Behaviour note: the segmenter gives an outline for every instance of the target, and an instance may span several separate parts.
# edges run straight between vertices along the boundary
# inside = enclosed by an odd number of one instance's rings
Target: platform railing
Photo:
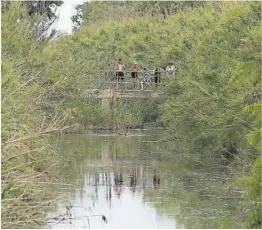
[[[141,81],[143,80],[143,76],[144,70],[136,71],[126,70],[122,72],[124,72],[124,76],[123,80],[117,78],[116,71],[110,70],[99,70],[96,79],[100,81],[100,86],[103,87],[103,85],[111,86],[112,87],[116,87],[116,90],[123,90],[128,89],[128,84],[134,90],[142,89],[141,88]],[[157,87],[158,89],[165,84],[166,80],[171,78],[175,78],[175,73],[171,74],[169,71],[161,70],[157,72],[161,73],[160,74],[160,82],[157,83]],[[154,75],[153,70],[147,70],[147,71],[151,76],[151,87],[156,89],[156,85],[154,79]],[[137,72],[138,76],[137,81],[136,79],[135,83],[131,76],[132,71],[133,72]],[[148,88],[148,85],[144,85],[144,88]]]

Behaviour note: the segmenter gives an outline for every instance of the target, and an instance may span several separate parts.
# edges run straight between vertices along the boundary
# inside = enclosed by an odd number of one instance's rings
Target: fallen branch
[[[88,224],[90,230],[90,225],[89,218],[92,217],[98,217],[96,216],[102,217],[102,222],[103,220],[106,224],[107,222],[107,218],[103,215],[100,214],[96,215],[81,216],[75,217],[71,217],[71,213],[69,212],[68,214],[68,210],[66,214],[62,214],[58,216],[49,218],[48,217],[47,221],[49,224],[51,220],[59,220],[57,219],[61,218],[59,221],[51,225],[48,226],[54,226],[60,223],[65,220],[71,220],[78,219],[87,218],[88,220]],[[66,215],[67,217],[69,213],[70,213],[70,217],[66,218]]]

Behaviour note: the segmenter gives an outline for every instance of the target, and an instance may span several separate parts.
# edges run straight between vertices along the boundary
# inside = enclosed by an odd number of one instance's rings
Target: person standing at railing
[[[131,73],[131,75],[132,81],[134,85],[134,89],[137,88],[138,70],[139,72],[141,68],[138,66],[136,60],[133,65],[130,67]]]
[[[122,59],[118,59],[120,60],[117,62],[115,67],[117,80],[119,83],[120,79],[122,83],[124,80],[124,70],[125,66],[122,61]]]
[[[166,70],[169,76],[175,76],[175,72],[176,70],[175,65],[171,62],[167,65]]]
[[[150,87],[151,89],[151,85],[150,74],[147,70],[148,69],[144,68],[143,76],[143,80],[141,82],[141,90],[145,89],[144,88],[144,84],[148,84]]]
[[[165,71],[161,68],[159,67],[156,67],[153,71],[155,86],[156,91],[158,88],[158,83],[160,83],[161,73],[161,72]]]

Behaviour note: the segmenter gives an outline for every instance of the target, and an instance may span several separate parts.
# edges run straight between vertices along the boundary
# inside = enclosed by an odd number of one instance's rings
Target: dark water
[[[199,165],[190,161],[190,157],[172,154],[168,142],[161,142],[162,131],[133,131],[127,136],[119,136],[114,134],[74,135],[67,135],[57,138],[54,145],[58,154],[62,156],[65,168],[58,183],[67,184],[63,186],[56,185],[52,188],[56,193],[62,196],[53,211],[48,214],[46,228],[181,228],[217,228],[226,224],[231,212],[238,199],[231,194],[225,194],[220,190],[226,182],[224,171],[220,166],[212,161]]]

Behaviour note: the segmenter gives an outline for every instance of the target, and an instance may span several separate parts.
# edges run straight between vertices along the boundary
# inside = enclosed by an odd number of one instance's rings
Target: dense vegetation
[[[41,43],[35,39],[38,39],[38,28],[34,28],[34,23],[45,18],[41,16],[29,16],[27,10],[18,3],[10,3],[7,10],[2,15],[2,70],[1,74],[2,106],[2,144],[1,191],[2,211],[1,215],[2,219],[1,226],[4,228],[37,228],[43,225],[45,211],[47,207],[54,203],[55,198],[53,194],[49,194],[47,188],[54,183],[55,178],[58,174],[59,167],[57,159],[54,152],[49,148],[49,144],[45,137],[56,131],[62,131],[65,127],[64,122],[66,118],[58,109],[59,105],[54,107],[51,115],[46,108],[47,101],[46,96],[50,89],[43,84],[47,78],[48,69],[40,63],[40,59],[42,50],[47,41]],[[22,16],[22,23],[18,23],[17,19]]]
[[[120,128],[142,126],[146,123],[155,123],[167,126],[169,131],[168,139],[176,148],[174,154],[190,155],[194,162],[201,163],[206,156],[223,157],[234,182],[228,187],[241,187],[245,193],[240,211],[247,210],[244,215],[247,228],[259,228],[261,224],[261,130],[260,53],[261,49],[261,3],[256,2],[115,2],[93,2],[83,6],[84,25],[71,36],[61,36],[58,40],[39,39],[39,27],[34,26],[46,17],[42,15],[29,15],[26,8],[19,3],[10,3],[2,15],[2,196],[2,227],[36,227],[41,225],[43,213],[36,210],[39,205],[45,205],[48,195],[42,186],[53,180],[53,175],[59,170],[50,170],[50,160],[56,163],[58,156],[48,149],[45,136],[55,131],[63,131],[67,125],[73,130],[90,128],[99,126]],[[98,74],[98,70],[112,70],[115,62],[118,58],[122,58],[127,66],[137,60],[140,66],[151,68],[158,66],[165,66],[170,60],[174,61],[178,69],[176,78],[168,81],[165,89],[166,99],[152,100],[120,100],[109,112],[96,98],[86,97],[86,89],[100,88],[104,75]],[[17,22],[17,18],[22,18],[21,22]],[[22,208],[16,209],[17,204]]]

